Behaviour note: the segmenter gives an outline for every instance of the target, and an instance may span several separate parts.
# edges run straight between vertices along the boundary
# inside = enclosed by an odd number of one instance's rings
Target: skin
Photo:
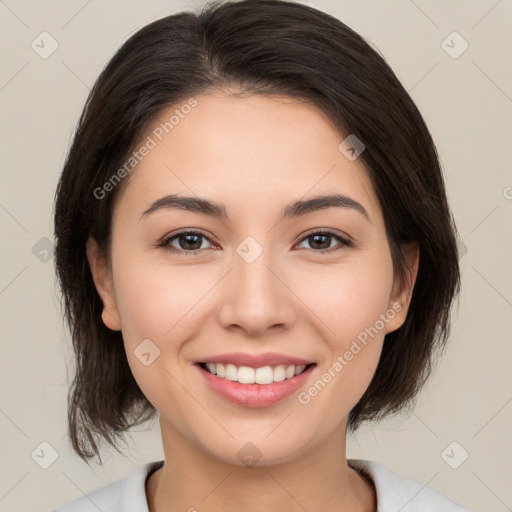
[[[255,95],[237,98],[219,91],[195,97],[198,103],[138,164],[117,203],[113,215],[111,267],[102,259],[91,237],[86,250],[96,286],[104,304],[103,321],[112,330],[122,330],[128,362],[142,391],[159,412],[165,464],[148,479],[146,491],[150,512],[197,510],[220,511],[297,511],[310,510],[371,512],[376,510],[375,489],[346,464],[346,417],[367,388],[377,367],[385,334],[396,330],[404,322],[416,277],[419,254],[417,246],[404,248],[411,274],[403,286],[394,276],[382,212],[360,158],[350,162],[337,148],[344,138],[317,109],[289,97]],[[276,352],[302,357],[318,364],[300,391],[307,390],[350,346],[356,336],[396,304],[402,303],[402,310],[306,405],[299,403],[296,392],[270,407],[251,408],[229,403],[211,390],[192,363],[199,358],[229,352]],[[161,210],[141,219],[141,213],[158,198],[171,193],[198,196],[226,205],[229,221],[178,209]],[[354,209],[332,207],[282,221],[279,214],[291,201],[339,192],[361,203],[369,214],[369,220]],[[171,243],[181,254],[156,245],[165,237],[183,228],[202,231],[198,254],[186,254],[178,238]],[[160,356],[146,367],[133,353],[137,346],[148,337],[160,349]],[[248,264],[235,250],[250,235],[264,248],[261,256]],[[334,237],[318,247],[306,236],[327,228],[353,240],[353,247],[344,246]],[[244,466],[236,453],[249,441],[261,451],[261,458],[254,467]],[[179,105],[162,112],[145,135],[168,118]],[[339,250],[322,254],[321,248],[337,246]]]

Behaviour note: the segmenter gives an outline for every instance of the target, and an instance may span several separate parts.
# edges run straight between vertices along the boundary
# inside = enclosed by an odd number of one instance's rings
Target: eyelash
[[[340,250],[345,247],[352,247],[353,245],[349,239],[345,238],[339,234],[329,230],[320,230],[318,231],[314,231],[307,234],[299,241],[299,244],[313,235],[327,235],[333,237],[338,240],[341,244],[330,248],[318,250],[310,249],[309,250],[315,253],[326,254]],[[180,236],[185,235],[197,235],[211,242],[210,238],[202,233],[197,231],[184,230],[165,238],[158,246],[167,250],[173,253],[180,253],[188,255],[195,255],[205,249],[199,249],[188,251],[170,246],[169,243]]]

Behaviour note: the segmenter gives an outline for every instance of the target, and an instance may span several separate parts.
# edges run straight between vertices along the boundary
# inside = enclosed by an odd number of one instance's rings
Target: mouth
[[[300,375],[316,365],[316,363],[312,363],[305,365],[281,365],[271,366],[269,365],[256,368],[245,366],[237,366],[233,364],[211,363],[201,362],[197,365],[207,372],[219,378],[248,385],[252,384],[267,385],[292,379]]]
[[[317,364],[311,363],[304,365],[288,365],[266,366],[256,368],[245,366],[236,366],[232,364],[198,362],[193,365],[204,379],[211,390],[221,398],[237,405],[250,408],[267,407],[276,404],[299,389],[310,378]]]

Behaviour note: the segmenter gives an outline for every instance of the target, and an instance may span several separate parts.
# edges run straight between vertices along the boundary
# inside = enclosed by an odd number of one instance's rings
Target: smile
[[[200,362],[193,365],[197,369],[211,391],[221,398],[237,405],[250,408],[267,407],[276,404],[301,388],[309,378],[316,367],[316,363],[304,365],[285,365],[256,367],[236,366],[231,363],[226,364],[220,363],[206,363]]]
[[[259,384],[266,385],[290,379],[303,373],[309,365],[288,365],[266,366],[255,368],[244,366],[238,366],[229,363],[225,364],[219,363],[200,363],[200,366],[211,374],[223,379],[231,381],[236,381],[242,384]]]

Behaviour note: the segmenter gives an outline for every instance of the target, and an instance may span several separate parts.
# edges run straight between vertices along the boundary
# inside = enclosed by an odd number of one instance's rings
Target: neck
[[[168,512],[199,511],[207,509],[211,512],[223,512],[243,510],[247,512],[281,512],[285,510],[318,510],[342,512],[375,512],[377,506],[374,486],[369,483],[355,470],[348,466],[345,453],[345,436],[339,431],[309,452],[304,453],[287,462],[263,466],[243,466],[227,463],[200,449],[167,424],[160,417],[165,457],[165,465],[150,476],[146,485],[147,500],[150,512]]]

